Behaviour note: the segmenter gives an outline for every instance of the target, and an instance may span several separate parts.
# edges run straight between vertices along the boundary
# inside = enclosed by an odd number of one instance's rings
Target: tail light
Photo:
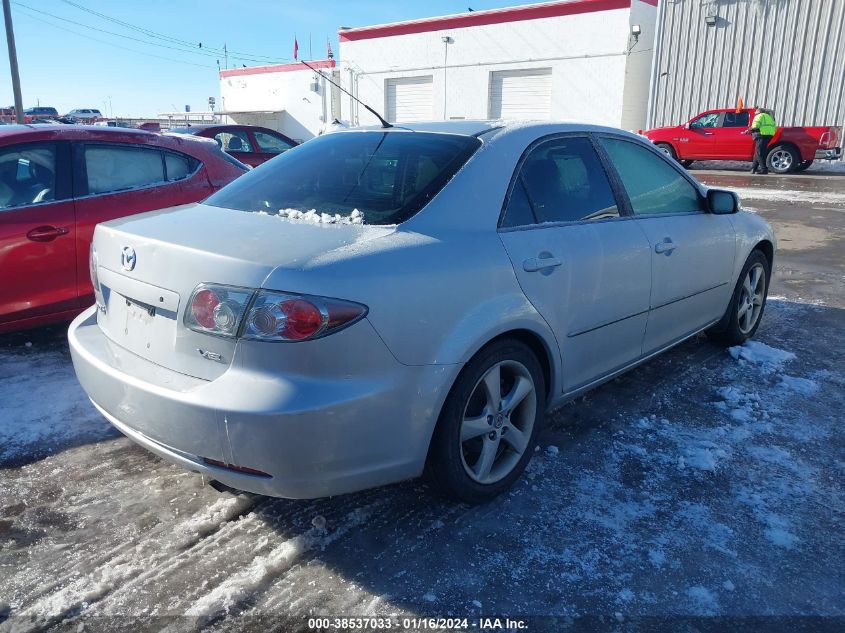
[[[831,140],[833,136],[830,131],[825,131],[820,137],[819,146],[823,148],[830,148]]]
[[[367,308],[360,304],[335,299],[260,290],[247,316],[242,333],[243,338],[259,340],[294,342],[322,337],[337,331],[354,323],[366,314]]]
[[[195,331],[221,336],[276,342],[293,342],[321,338],[351,325],[366,315],[368,309],[364,305],[337,299],[272,291],[247,289],[211,284],[200,284],[193,292],[184,316],[185,325]]]
[[[236,337],[240,321],[254,293],[254,290],[219,285],[205,284],[200,284],[193,292],[184,316],[185,325],[195,331],[228,337]]]
[[[96,250],[92,241],[89,250],[89,273],[91,282],[94,290],[96,305],[103,310],[105,309],[105,302],[98,276],[98,260]]]

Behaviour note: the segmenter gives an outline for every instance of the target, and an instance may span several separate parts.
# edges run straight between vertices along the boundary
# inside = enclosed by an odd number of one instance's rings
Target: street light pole
[[[18,66],[10,5],[10,0],[2,0],[10,66],[14,97],[16,120],[19,124],[24,123],[24,118]]]

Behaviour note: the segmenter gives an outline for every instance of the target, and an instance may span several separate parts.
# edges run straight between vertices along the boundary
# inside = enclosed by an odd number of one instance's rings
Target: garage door
[[[393,122],[433,120],[433,104],[432,75],[424,76],[388,79],[386,81],[387,120]]]
[[[495,71],[491,73],[489,96],[489,117],[495,119],[501,118],[534,119],[549,119],[551,102],[551,81],[552,73],[550,68],[507,71]]]

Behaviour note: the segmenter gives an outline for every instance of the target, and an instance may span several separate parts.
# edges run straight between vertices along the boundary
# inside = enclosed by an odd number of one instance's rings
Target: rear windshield
[[[207,199],[206,204],[251,212],[290,215],[292,210],[342,216],[361,215],[365,224],[398,224],[416,214],[441,190],[482,143],[476,138],[456,135],[399,131],[336,132],[319,137],[286,152],[246,174]]]

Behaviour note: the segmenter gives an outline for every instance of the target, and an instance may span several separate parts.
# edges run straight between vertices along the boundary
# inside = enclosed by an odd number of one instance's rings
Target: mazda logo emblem
[[[126,246],[122,248],[121,257],[121,264],[123,269],[127,271],[131,271],[134,269],[137,259],[136,254],[134,250],[131,246]]]

